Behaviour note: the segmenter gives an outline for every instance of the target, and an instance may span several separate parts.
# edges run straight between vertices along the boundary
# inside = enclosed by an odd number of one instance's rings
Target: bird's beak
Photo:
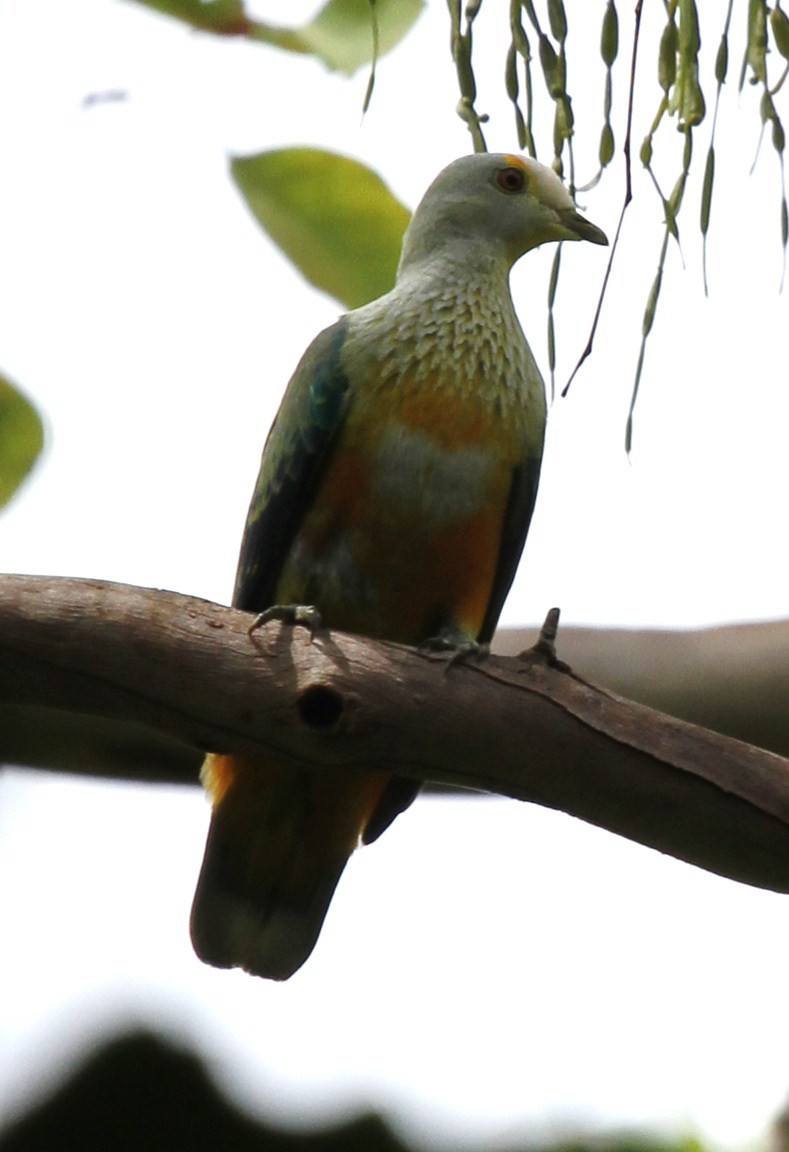
[[[557,211],[557,215],[562,225],[579,239],[585,240],[598,245],[608,245],[608,238],[603,231],[584,217],[573,208],[567,208]]]

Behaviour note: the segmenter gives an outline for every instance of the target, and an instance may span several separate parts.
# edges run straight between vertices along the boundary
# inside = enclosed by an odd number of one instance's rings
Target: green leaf
[[[41,451],[43,444],[43,429],[41,419],[33,406],[8,380],[0,375],[0,508],[6,504],[29,472]]]
[[[357,161],[329,152],[307,148],[270,151],[231,160],[231,174],[259,223],[313,285],[335,297],[349,308],[357,307],[387,292],[394,282],[402,238],[410,217],[407,208],[393,196],[378,175]]]
[[[308,24],[296,29],[283,28],[256,22],[251,30],[251,37],[291,51],[312,54],[321,59],[329,68],[350,75],[362,66],[370,64],[373,58],[373,4],[378,24],[378,56],[382,56],[396,46],[416,21],[424,6],[424,0],[329,0]]]
[[[133,0],[162,14],[179,20],[196,29],[220,35],[242,35],[292,52],[317,56],[330,68],[350,75],[373,60],[373,13],[378,21],[378,55],[382,56],[396,46],[413,25],[424,7],[424,0],[330,0],[307,24],[300,27],[284,27],[255,20],[248,16],[242,0]]]
[[[171,17],[181,20],[193,28],[222,35],[248,35],[254,23],[246,15],[242,0],[134,0],[138,3]]]

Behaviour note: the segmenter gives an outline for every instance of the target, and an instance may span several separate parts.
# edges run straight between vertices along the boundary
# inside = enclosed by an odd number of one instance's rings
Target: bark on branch
[[[101,759],[101,740],[156,733],[162,756],[179,757],[185,747],[196,769],[202,750],[274,748],[302,764],[384,768],[399,774],[488,791],[556,808],[721,874],[762,887],[789,892],[789,761],[628,701],[592,685],[536,652],[448,666],[409,649],[333,632],[320,632],[311,644],[307,631],[270,624],[250,636],[248,614],[183,595],[92,581],[6,575],[0,578],[0,760],[19,762],[20,743],[42,749],[85,729],[79,717],[91,717],[99,744],[83,753]],[[79,743],[70,752],[79,761]]]

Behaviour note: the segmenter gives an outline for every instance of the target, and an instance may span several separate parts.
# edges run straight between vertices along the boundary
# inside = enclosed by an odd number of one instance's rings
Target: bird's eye
[[[522,169],[513,166],[509,166],[499,170],[496,175],[496,183],[501,190],[508,193],[518,193],[524,190],[526,186],[526,175]]]

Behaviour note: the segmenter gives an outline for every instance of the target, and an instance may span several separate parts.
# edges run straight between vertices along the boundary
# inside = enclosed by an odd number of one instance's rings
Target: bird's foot
[[[459,663],[464,663],[470,660],[483,661],[489,654],[489,645],[476,641],[458,629],[447,628],[420,644],[418,651],[428,659],[437,659],[446,661],[446,670]]]
[[[310,643],[314,639],[315,633],[322,627],[322,618],[319,610],[314,605],[292,604],[282,604],[271,606],[256,616],[248,628],[249,635],[271,621],[278,621],[292,626],[299,625],[306,627],[310,633]]]

